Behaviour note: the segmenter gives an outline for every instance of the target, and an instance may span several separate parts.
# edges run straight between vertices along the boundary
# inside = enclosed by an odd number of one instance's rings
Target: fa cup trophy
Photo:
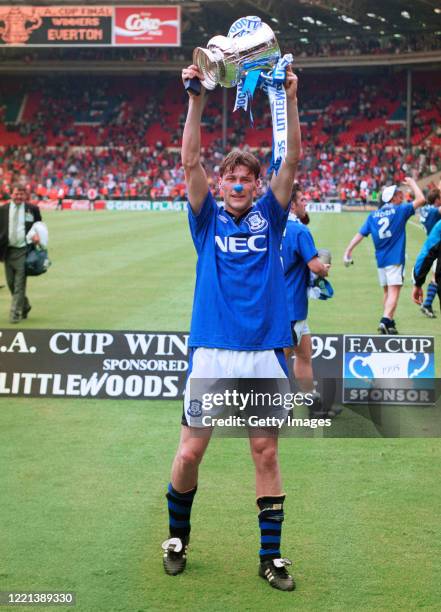
[[[212,90],[218,85],[228,88],[237,87],[236,101],[234,110],[241,108],[247,110],[256,89],[261,89],[269,96],[273,123],[273,137],[274,143],[272,169],[277,172],[285,156],[287,116],[286,109],[286,94],[283,86],[286,76],[286,67],[293,61],[292,54],[282,55],[274,33],[270,27],[254,15],[241,18],[234,22],[226,36],[217,35],[210,39],[206,48],[198,47],[193,51],[193,62],[203,75],[202,85],[208,90]],[[201,90],[201,81],[195,78],[185,82],[185,87],[195,95],[199,95]]]
[[[229,88],[237,86],[238,82],[251,71],[261,71],[265,72],[273,69],[276,65],[281,56],[280,49],[272,29],[266,24],[261,22],[259,18],[247,17],[238,20],[230,29],[228,36],[215,36],[208,41],[207,48],[197,47],[193,53],[193,62],[200,69],[204,76],[202,84],[207,90],[212,90],[218,85]]]

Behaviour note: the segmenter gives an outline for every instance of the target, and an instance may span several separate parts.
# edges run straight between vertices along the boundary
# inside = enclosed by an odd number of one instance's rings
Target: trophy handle
[[[200,80],[196,77],[193,78],[184,80],[184,84],[185,90],[197,96],[199,96],[201,92],[201,84]]]

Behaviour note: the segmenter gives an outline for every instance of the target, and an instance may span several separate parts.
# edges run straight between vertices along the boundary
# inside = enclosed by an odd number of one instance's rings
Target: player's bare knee
[[[204,453],[204,449],[200,449],[196,447],[189,445],[182,445],[178,450],[177,454],[177,458],[182,465],[187,466],[197,466],[201,462]]]
[[[272,444],[259,443],[254,445],[252,449],[252,453],[255,464],[261,468],[268,469],[277,466],[278,462],[278,458],[277,447]]]

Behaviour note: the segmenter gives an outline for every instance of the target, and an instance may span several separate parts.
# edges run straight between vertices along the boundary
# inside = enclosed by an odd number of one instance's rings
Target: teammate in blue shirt
[[[224,206],[219,208],[210,192],[206,174],[201,162],[201,120],[204,103],[204,87],[199,97],[189,91],[189,106],[183,135],[182,158],[188,191],[190,229],[198,257],[192,321],[189,344],[191,349],[189,374],[185,394],[180,443],[173,463],[171,480],[167,491],[170,538],[163,543],[164,555],[163,561],[166,574],[177,575],[185,569],[190,530],[190,513],[198,482],[198,469],[208,445],[212,429],[202,428],[203,409],[199,400],[193,399],[190,383],[200,379],[279,379],[289,391],[283,347],[292,344],[286,301],[283,271],[280,258],[281,241],[287,218],[292,185],[301,151],[301,140],[297,101],[297,78],[288,66],[284,85],[287,98],[287,130],[286,157],[277,174],[272,176],[268,191],[253,204],[260,186],[258,161],[251,153],[235,151],[227,155],[220,167],[219,187],[224,199]],[[256,472],[256,489],[261,539],[259,575],[273,587],[287,591],[295,589],[294,580],[287,570],[290,561],[281,557],[280,546],[284,499],[277,453],[277,434],[264,437],[250,437],[250,446]],[[182,71],[183,80],[203,77],[196,66],[192,65]],[[234,509],[234,501],[227,506]]]
[[[311,333],[307,322],[308,306],[308,289],[312,272],[321,277],[327,277],[330,265],[321,262],[311,233],[304,223],[307,214],[305,209],[307,202],[306,196],[301,191],[299,185],[295,184],[292,193],[290,211],[282,245],[282,256],[287,294],[289,318],[293,334],[293,347],[285,349],[285,354],[290,364],[294,351],[294,376],[299,383],[303,392],[312,392],[314,388],[312,362],[312,356]],[[318,413],[319,406],[315,405],[313,410],[319,416],[325,416]]]
[[[414,302],[420,305],[423,303],[423,293],[422,286],[423,286],[427,275],[431,268],[433,269],[433,263],[436,266],[434,276],[438,296],[441,304],[441,219],[432,229],[417,258],[412,275],[414,286],[412,293],[412,298]]]
[[[403,204],[404,194],[396,185],[385,187],[382,193],[382,205],[377,211],[371,212],[357,234],[353,237],[344,254],[344,262],[346,266],[352,263],[352,250],[366,237],[371,234],[374,244],[380,284],[383,288],[383,303],[384,309],[378,330],[381,334],[398,334],[394,319],[404,276],[406,238],[405,227],[408,220],[414,214],[416,209],[420,207],[426,202],[421,190],[412,178],[406,177],[403,183],[413,191],[414,197],[413,203]]]
[[[423,207],[420,212],[420,219],[426,231],[427,235],[429,235],[434,226],[441,220],[441,181],[440,181],[437,188],[431,189],[427,196],[428,205]],[[432,307],[433,302],[438,290],[438,286],[435,278],[435,274],[437,262],[434,260],[432,268],[432,277],[427,289],[427,293],[424,302],[420,307],[423,314],[429,318],[435,318],[436,316]]]

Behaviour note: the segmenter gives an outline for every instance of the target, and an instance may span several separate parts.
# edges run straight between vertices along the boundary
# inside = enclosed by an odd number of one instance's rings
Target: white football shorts
[[[404,265],[390,265],[382,268],[378,268],[378,274],[379,282],[382,287],[394,285],[403,285],[404,277]]]
[[[293,338],[293,346],[295,347],[299,346],[302,338],[305,335],[311,334],[308,324],[307,320],[293,321],[291,323],[291,327]]]
[[[190,357],[189,370],[184,397],[182,424],[192,427],[209,427],[207,419],[203,420],[204,416],[223,418],[232,415],[244,416],[250,414],[252,397],[244,407],[242,401],[233,401],[241,392],[243,397],[248,393],[265,391],[269,394],[290,394],[290,388],[287,367],[283,350],[243,351],[199,347],[194,349]],[[256,411],[261,415],[286,419],[288,412],[283,406],[275,406],[268,400],[268,405]],[[213,401],[215,394],[222,394],[230,400],[214,406]],[[250,379],[255,379],[255,383]]]

